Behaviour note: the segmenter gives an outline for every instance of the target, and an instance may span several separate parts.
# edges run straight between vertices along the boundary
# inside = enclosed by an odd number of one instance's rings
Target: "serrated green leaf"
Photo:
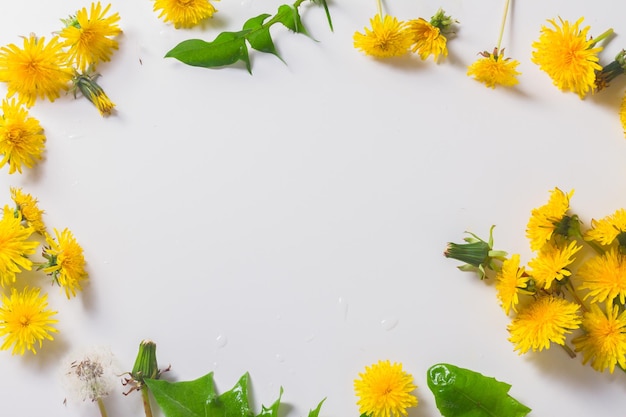
[[[309,411],[308,417],[318,417],[321,409],[322,405],[326,399],[325,397],[324,399],[322,399],[315,409]]]
[[[206,417],[205,409],[207,399],[216,395],[213,379],[213,373],[211,372],[193,381],[171,382],[165,380],[149,379],[144,380],[150,391],[153,395],[157,403],[162,410],[166,417]]]
[[[283,392],[283,388],[281,386],[278,399],[269,407],[264,407],[266,406],[262,405],[262,411],[256,416],[259,417],[278,417],[278,410],[280,405],[280,401],[282,397]]]
[[[300,33],[305,35],[311,37],[306,29],[303,25],[298,11],[298,8],[291,5],[284,4],[279,7],[278,11],[273,20],[282,23],[286,27],[296,33]]]
[[[253,414],[250,408],[248,398],[248,386],[249,374],[245,373],[239,380],[232,389],[218,396],[214,392],[208,399],[206,405],[206,416],[211,417],[251,417]]]
[[[209,68],[231,65],[238,61],[244,61],[249,72],[251,72],[247,46],[245,38],[248,33],[247,29],[237,32],[221,32],[212,42],[208,42],[197,39],[191,39],[183,41],[168,52],[164,57],[172,57],[188,65]]]
[[[479,373],[452,365],[443,363],[432,366],[427,372],[427,383],[435,398],[437,407],[444,417],[492,417],[496,416],[517,417],[524,417],[532,410],[508,395],[511,385],[498,381],[492,377],[486,377]]]
[[[273,54],[282,60],[275,47],[269,30],[271,25],[264,25],[265,20],[272,15],[266,14],[262,14],[253,18],[252,18],[245,22],[243,29],[248,31],[246,38],[252,48],[261,52]]]

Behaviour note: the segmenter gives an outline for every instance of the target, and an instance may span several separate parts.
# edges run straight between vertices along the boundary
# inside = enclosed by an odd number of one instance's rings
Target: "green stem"
[[[581,307],[585,312],[589,311],[577,294],[573,285],[569,279],[568,280],[566,286],[566,287],[574,299]]]
[[[566,352],[570,357],[570,358],[574,358],[576,357],[576,353],[566,344],[565,343],[561,345],[560,345]]]
[[[107,417],[107,414],[105,406],[103,401],[102,398],[98,398],[97,401],[98,406],[100,413],[102,417]]]
[[[377,0],[377,6],[378,14],[382,21],[383,15],[382,0]]]
[[[607,38],[613,34],[614,32],[614,30],[612,28],[607,30],[597,37],[593,39],[590,45],[590,47],[592,47],[596,45],[599,42]]]
[[[502,40],[508,13],[510,2],[510,0],[506,0],[504,11],[501,23],[500,31],[496,49],[498,54],[500,52],[501,42]]]
[[[150,404],[149,394],[147,386],[143,385],[141,389],[142,398],[146,417],[153,417],[153,416]]]

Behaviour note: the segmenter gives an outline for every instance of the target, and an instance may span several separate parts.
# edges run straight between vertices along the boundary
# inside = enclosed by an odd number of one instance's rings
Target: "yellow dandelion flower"
[[[566,194],[558,188],[554,188],[551,192],[550,198],[547,204],[531,211],[531,217],[528,223],[526,231],[526,235],[530,242],[530,246],[532,250],[539,250],[544,244],[550,240],[555,232],[558,232],[559,227],[567,217],[566,214],[569,209],[569,201],[574,192],[573,190]]]
[[[81,74],[77,73],[73,79],[74,93],[77,88],[81,92],[83,96],[96,106],[101,116],[109,116],[113,112],[115,105],[109,98],[101,87],[96,81],[99,76],[99,74],[88,71]]]
[[[576,241],[572,241],[566,246],[551,244],[544,245],[539,254],[527,264],[531,270],[529,273],[535,280],[537,287],[542,287],[546,289],[550,288],[554,280],[560,281],[567,277],[571,276],[571,272],[568,268],[575,260],[574,256],[578,251],[582,249],[582,246],[577,245]]]
[[[58,37],[53,37],[47,44],[44,37],[38,38],[33,35],[24,38],[22,50],[13,43],[0,48],[0,81],[8,83],[8,96],[18,95],[20,101],[30,107],[34,104],[37,98],[47,98],[52,101],[59,97],[61,91],[66,90],[72,75],[72,71],[67,65],[67,57],[62,48],[63,46]]]
[[[584,299],[591,298],[592,302],[598,302],[611,301],[618,297],[623,305],[626,301],[626,255],[621,254],[617,248],[613,247],[603,254],[594,257],[585,262],[579,269],[577,274],[582,281],[578,288],[581,290],[589,290]]]
[[[115,13],[110,16],[106,16],[111,6],[110,4],[103,9],[99,1],[98,3],[92,3],[89,13],[85,7],[78,11],[75,16],[65,21],[67,25],[58,35],[64,39],[63,46],[68,48],[67,52],[70,60],[81,71],[100,62],[110,61],[113,51],[118,49],[118,42],[113,38],[122,32],[117,23],[120,19],[119,13]]]
[[[47,295],[40,296],[40,289],[26,289],[19,293],[14,287],[9,298],[2,293],[2,305],[0,309],[0,335],[5,337],[4,343],[0,346],[0,350],[6,350],[13,346],[12,353],[23,355],[27,349],[36,354],[35,346],[38,342],[40,349],[44,339],[53,340],[51,333],[59,332],[51,325],[59,321],[51,318],[58,312],[47,310]]]
[[[507,316],[512,308],[517,313],[516,307],[519,302],[519,293],[531,294],[526,289],[530,278],[526,275],[524,267],[520,267],[520,254],[515,254],[503,262],[501,270],[497,273],[495,288],[496,286],[497,295]]]
[[[573,24],[566,20],[559,19],[560,25],[553,20],[547,20],[551,27],[542,26],[539,40],[533,43],[532,61],[548,74],[558,88],[563,91],[571,91],[577,93],[581,99],[595,87],[595,73],[603,68],[598,63],[597,55],[603,48],[593,46],[600,40],[588,38],[589,26],[579,29],[584,19],[582,17]]]
[[[382,19],[379,13],[374,18],[370,19],[371,29],[364,27],[365,33],[355,32],[353,39],[355,48],[360,50],[367,55],[370,55],[377,58],[384,58],[401,56],[407,53],[413,42],[413,34],[407,30],[406,22],[400,21],[394,17],[386,15]]]
[[[50,274],[53,278],[54,282],[63,288],[68,299],[72,296],[76,296],[76,290],[82,290],[81,282],[87,279],[88,275],[85,269],[86,262],[85,261],[82,248],[78,243],[72,233],[68,229],[64,229],[60,234],[55,228],[56,242],[52,236],[47,236],[46,240],[48,247],[44,248],[43,255],[48,261],[43,269],[45,273]]]
[[[3,114],[0,118],[0,155],[2,159],[0,161],[0,168],[9,163],[9,174],[16,172],[22,173],[22,166],[29,168],[33,167],[37,161],[42,159],[42,155],[46,139],[41,126],[38,120],[29,116],[28,111],[20,104],[13,99],[9,101],[5,99],[2,103],[2,110]]]
[[[440,56],[447,57],[448,53],[447,46],[447,38],[443,35],[438,27],[434,26],[422,18],[408,21],[408,28],[407,30],[413,34],[413,41],[414,43],[411,49],[414,52],[418,53],[421,59],[425,60],[432,55],[435,62],[438,62]]]
[[[591,219],[591,229],[585,233],[585,239],[595,241],[603,245],[610,245],[622,235],[626,241],[626,210],[620,209],[610,215],[599,220]]]
[[[626,368],[626,311],[619,312],[618,306],[607,306],[608,314],[605,315],[597,304],[592,304],[590,311],[585,313],[583,317],[582,326],[585,331],[584,335],[577,337],[572,340],[576,350],[583,352],[583,365],[591,360],[591,364],[594,369],[601,372],[608,368],[610,373],[614,372],[616,363],[622,368]]]
[[[176,28],[189,28],[194,26],[204,19],[211,18],[217,11],[209,0],[155,0],[153,11],[161,11],[158,17],[165,22],[172,22]]]
[[[506,87],[510,87],[518,84],[517,76],[521,74],[515,70],[519,64],[518,60],[513,60],[509,58],[505,58],[495,50],[493,53],[483,52],[479,54],[483,56],[473,63],[468,69],[467,75],[472,76],[478,81],[483,83],[488,87],[493,88],[497,85],[501,85]]]
[[[578,328],[581,320],[577,313],[579,307],[575,304],[560,298],[552,296],[543,296],[521,310],[508,326],[510,336],[509,340],[515,345],[515,350],[522,354],[530,350],[539,351],[549,348],[551,342],[563,345],[565,341],[565,335]]]
[[[359,412],[370,417],[396,417],[408,415],[406,408],[416,406],[419,400],[411,392],[417,388],[413,383],[413,376],[403,371],[401,363],[391,363],[387,360],[366,367],[365,373],[359,373],[360,379],[354,381],[355,392],[358,397]]]
[[[32,261],[26,256],[34,254],[39,242],[28,240],[34,231],[33,227],[23,227],[21,213],[14,214],[16,212],[5,205],[3,216],[0,220],[0,286],[5,287],[15,282],[16,278],[16,274],[24,270],[32,270]]]
[[[16,214],[21,215],[22,220],[26,222],[27,226],[32,227],[36,233],[43,234],[47,231],[43,220],[44,211],[39,209],[37,203],[38,203],[37,199],[33,198],[31,194],[25,193],[22,192],[21,188],[10,187],[10,190],[12,199],[16,205]]]

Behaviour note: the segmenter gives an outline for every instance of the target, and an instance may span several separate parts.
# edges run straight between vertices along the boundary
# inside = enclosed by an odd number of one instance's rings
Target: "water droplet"
[[[338,302],[340,310],[343,316],[344,321],[347,320],[348,310],[348,304],[346,299],[344,298],[346,297],[339,297]]]
[[[315,335],[313,334],[311,334],[305,338],[306,343],[307,342],[311,342],[315,339]]]
[[[281,354],[276,354],[275,356],[276,360],[280,363],[284,363],[285,359]]]
[[[382,319],[380,323],[384,330],[389,331],[393,330],[398,324],[399,320],[395,318],[390,318],[388,319]]]
[[[216,339],[216,344],[218,348],[222,348],[226,346],[228,342],[227,338],[226,337],[222,335],[218,335]]]

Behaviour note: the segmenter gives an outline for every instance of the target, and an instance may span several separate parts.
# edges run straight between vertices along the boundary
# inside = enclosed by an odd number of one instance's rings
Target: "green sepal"
[[[165,57],[169,57],[174,58],[188,65],[209,68],[226,66],[231,65],[239,61],[245,62],[247,70],[251,73],[251,69],[246,42],[246,35],[250,32],[246,30],[236,32],[221,32],[213,41],[209,42],[197,39],[191,39],[183,41],[166,53]]]
[[[277,51],[274,44],[269,30],[270,26],[268,25],[263,26],[266,19],[272,15],[269,14],[262,14],[252,18],[245,22],[243,29],[249,31],[246,38],[252,48],[261,52],[273,54],[282,60]]]
[[[435,396],[436,405],[443,417],[491,417],[495,416],[518,417],[524,417],[532,410],[507,394],[511,385],[473,371],[448,364],[441,363],[433,366],[427,371],[427,382],[428,386]]]

